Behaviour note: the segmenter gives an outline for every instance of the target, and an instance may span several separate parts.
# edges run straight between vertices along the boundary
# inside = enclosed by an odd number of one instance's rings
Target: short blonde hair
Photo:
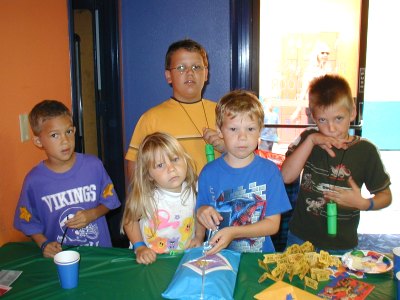
[[[260,129],[263,128],[264,122],[264,113],[262,105],[258,99],[256,95],[251,92],[244,90],[235,90],[228,93],[221,98],[218,103],[215,110],[216,114],[216,122],[218,128],[222,128],[224,115],[230,118],[235,118],[239,114],[248,114],[251,119],[257,121]]]

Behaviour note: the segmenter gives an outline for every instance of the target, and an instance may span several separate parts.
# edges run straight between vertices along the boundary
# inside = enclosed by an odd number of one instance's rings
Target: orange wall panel
[[[1,147],[0,164],[0,246],[7,242],[26,239],[24,235],[14,229],[12,224],[15,209],[24,178],[28,171],[45,157],[43,152],[35,147],[31,141],[20,142],[19,114],[28,113],[35,104],[44,99],[58,99],[71,108],[70,60],[67,0],[1,0],[0,5],[0,36],[2,40],[0,48],[0,96],[2,107],[2,116],[0,120],[0,143]]]

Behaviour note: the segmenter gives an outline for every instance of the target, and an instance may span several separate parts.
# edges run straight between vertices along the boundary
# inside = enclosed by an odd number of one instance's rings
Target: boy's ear
[[[208,80],[208,68],[206,68],[205,71],[205,77],[204,82],[207,82]]]
[[[169,70],[165,70],[165,77],[168,84],[172,84],[171,73],[171,71]]]
[[[350,118],[351,123],[353,121],[354,121],[357,115],[356,107],[354,104],[352,110]]]
[[[32,140],[35,146],[39,147],[40,148],[44,147],[43,146],[41,142],[39,137],[38,136],[34,136],[33,135]]]
[[[219,127],[217,127],[216,130],[218,134],[219,138],[223,139],[223,136],[221,131]]]

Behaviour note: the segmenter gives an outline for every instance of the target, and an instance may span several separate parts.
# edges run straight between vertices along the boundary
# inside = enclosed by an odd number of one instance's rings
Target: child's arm
[[[143,245],[136,248],[135,251],[137,263],[142,264],[150,264],[156,261],[156,257],[157,255],[155,251],[149,248],[145,245]],[[143,238],[141,234],[140,229],[139,223],[138,221],[134,221],[124,225],[124,230],[130,241],[133,245],[134,245],[139,242],[143,242]]]
[[[48,241],[48,239],[42,234],[32,234],[31,237],[41,250],[43,254],[43,256],[48,258],[52,258],[58,253],[62,250],[61,246],[58,242],[54,241]]]
[[[318,146],[325,150],[332,158],[336,155],[331,148],[334,147],[338,149],[347,149],[347,140],[341,140],[334,138],[326,136],[318,132],[308,135],[307,137],[293,152],[292,154],[286,157],[282,165],[282,169],[281,170],[284,183],[291,183],[298,178],[308,158],[311,153],[314,146]]]
[[[196,220],[195,228],[195,235],[193,239],[191,241],[189,245],[189,248],[192,248],[201,246],[204,241],[205,233],[206,230],[205,227]]]
[[[363,198],[360,189],[355,182],[351,176],[348,181],[349,185],[352,189],[345,189],[338,187],[332,187],[332,191],[324,192],[324,198],[329,201],[329,200],[333,200],[339,205],[345,207],[349,207],[354,208],[360,210],[378,210],[386,207],[391,204],[392,198],[391,191],[389,187],[381,191],[376,193],[372,200]]]
[[[210,241],[210,244],[213,245],[213,248],[207,252],[207,255],[211,255],[216,253],[225,248],[230,244],[232,240],[240,238],[251,238],[256,237],[267,236],[275,234],[279,230],[280,222],[281,217],[279,213],[265,218],[255,223],[241,226],[232,226],[224,228],[218,231],[213,237]]]
[[[97,219],[102,216],[103,216],[109,212],[109,208],[108,208],[102,204],[101,204],[96,207],[91,209],[90,209],[78,211],[74,216],[73,218],[69,219],[66,223],[66,225],[70,228],[79,229],[85,227],[89,224]]]

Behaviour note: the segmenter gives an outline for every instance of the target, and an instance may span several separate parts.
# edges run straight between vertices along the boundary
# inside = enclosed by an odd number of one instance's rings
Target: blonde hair
[[[171,159],[177,156],[185,161],[187,167],[187,171],[185,181],[187,184],[186,188],[182,191],[182,205],[184,205],[192,190],[194,194],[196,191],[197,176],[195,164],[192,158],[187,154],[182,146],[176,138],[166,133],[156,132],[146,136],[139,147],[135,170],[133,178],[130,184],[130,191],[126,200],[125,207],[121,224],[121,233],[124,233],[124,226],[133,221],[137,221],[144,218],[153,220],[153,224],[157,224],[156,215],[157,204],[154,198],[154,193],[157,188],[157,183],[150,177],[149,169],[154,167],[159,154],[165,154]]]
[[[249,117],[253,120],[257,121],[260,129],[263,128],[264,122],[264,113],[262,105],[256,96],[256,95],[248,91],[242,90],[235,90],[228,93],[221,98],[218,103],[215,110],[216,114],[216,121],[218,128],[222,128],[224,115],[225,116],[233,119],[239,114],[247,113]]]

